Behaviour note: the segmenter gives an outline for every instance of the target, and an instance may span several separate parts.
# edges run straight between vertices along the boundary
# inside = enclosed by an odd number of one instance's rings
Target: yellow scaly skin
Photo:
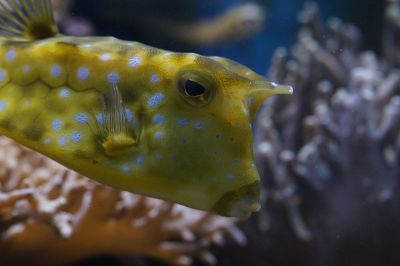
[[[213,211],[227,216],[243,216],[259,209],[258,201],[259,177],[253,163],[251,122],[258,108],[265,98],[271,95],[290,92],[290,88],[274,85],[245,67],[227,59],[190,54],[173,53],[134,42],[121,41],[110,37],[87,37],[81,38],[58,35],[51,38],[27,41],[18,37],[0,37],[0,133],[49,157],[74,170],[100,182],[120,189],[177,202],[194,208]],[[203,85],[213,95],[205,99],[194,99],[185,93],[183,86],[185,79],[195,80]],[[106,126],[106,117],[117,118],[112,112],[112,106],[120,119],[119,126]],[[111,104],[110,97],[118,98]]]

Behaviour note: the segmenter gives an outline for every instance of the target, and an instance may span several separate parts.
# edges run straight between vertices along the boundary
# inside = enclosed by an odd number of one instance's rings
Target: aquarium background
[[[124,193],[91,182],[6,139],[0,139],[0,149],[8,153],[0,156],[0,265],[254,265],[277,266],[307,265],[316,266],[400,266],[400,199],[399,195],[400,157],[400,3],[396,0],[345,0],[329,1],[271,0],[249,1],[227,0],[186,1],[182,0],[104,0],[54,1],[58,23],[63,32],[72,35],[111,35],[122,39],[133,40],[170,50],[228,57],[246,65],[275,82],[293,85],[295,92],[292,97],[282,96],[267,100],[254,125],[256,164],[262,178],[262,210],[245,220],[230,219],[189,209],[173,204]],[[19,188],[20,183],[9,180],[26,180],[33,190],[51,194],[48,199],[54,208],[46,212],[40,211],[40,202],[35,205],[35,211],[27,211],[25,204],[32,199]],[[94,199],[83,216],[81,224],[71,223],[77,216],[77,204],[84,205],[83,195],[91,195]],[[55,199],[68,202],[67,207],[58,208]],[[33,218],[41,222],[39,227],[29,227]],[[6,185],[16,193],[1,193]],[[22,226],[28,230],[18,236]]]
[[[289,48],[295,42],[299,25],[297,21],[298,13],[307,1],[303,0],[265,0],[251,1],[227,0],[187,1],[180,0],[168,1],[151,0],[145,1],[136,0],[130,1],[119,0],[110,2],[106,1],[86,0],[75,4],[71,11],[73,15],[80,16],[88,19],[95,24],[95,33],[99,35],[110,35],[125,39],[132,39],[162,48],[185,52],[197,52],[202,54],[224,56],[235,60],[259,72],[264,74],[268,65],[273,52],[277,47],[282,46]],[[190,23],[214,18],[232,8],[247,3],[256,3],[264,14],[265,18],[261,29],[251,37],[240,40],[227,39],[221,43],[205,46],[200,43],[188,44],[170,35],[163,34],[159,28],[148,27],[150,23],[136,22],[144,16],[160,18],[177,21],[184,23]],[[344,1],[346,0],[333,1],[319,0],[315,2],[320,6],[322,16],[326,19],[333,16],[337,16],[346,21],[352,22],[363,31],[369,31],[365,36],[365,48],[380,49],[380,32],[382,28],[384,1],[368,0],[364,1],[358,0]]]

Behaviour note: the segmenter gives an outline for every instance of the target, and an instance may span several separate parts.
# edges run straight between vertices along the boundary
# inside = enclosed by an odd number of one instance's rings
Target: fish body
[[[0,10],[2,36],[0,40],[0,133],[55,160],[68,167],[100,182],[120,189],[177,202],[194,208],[213,211],[226,216],[243,216],[258,209],[259,176],[253,162],[251,122],[258,108],[265,98],[271,95],[290,92],[290,87],[274,85],[245,67],[227,59],[166,51],[135,42],[124,41],[109,37],[72,37],[60,35],[54,25],[49,1],[18,0],[10,2]],[[10,20],[13,15],[20,23]]]

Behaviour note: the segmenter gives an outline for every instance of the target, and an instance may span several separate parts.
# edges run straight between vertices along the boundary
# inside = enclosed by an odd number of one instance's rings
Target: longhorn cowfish
[[[60,35],[54,22],[50,0],[1,0],[0,8],[0,133],[57,161],[62,164],[99,182],[120,189],[175,202],[198,209],[211,211],[228,216],[244,216],[259,209],[259,177],[253,161],[251,123],[261,103],[271,95],[292,93],[292,87],[271,83],[244,66],[225,58],[203,56],[191,53],[176,53],[147,46],[137,42],[124,41],[109,37],[72,37]]]

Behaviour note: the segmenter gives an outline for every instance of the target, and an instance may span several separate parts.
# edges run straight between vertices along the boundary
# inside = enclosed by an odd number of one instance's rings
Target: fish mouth
[[[259,197],[259,181],[254,181],[256,182],[240,187],[239,189],[226,192],[214,205],[212,209],[215,212],[220,215],[231,217],[235,217],[244,218],[248,217],[252,212],[256,212],[260,210]]]

